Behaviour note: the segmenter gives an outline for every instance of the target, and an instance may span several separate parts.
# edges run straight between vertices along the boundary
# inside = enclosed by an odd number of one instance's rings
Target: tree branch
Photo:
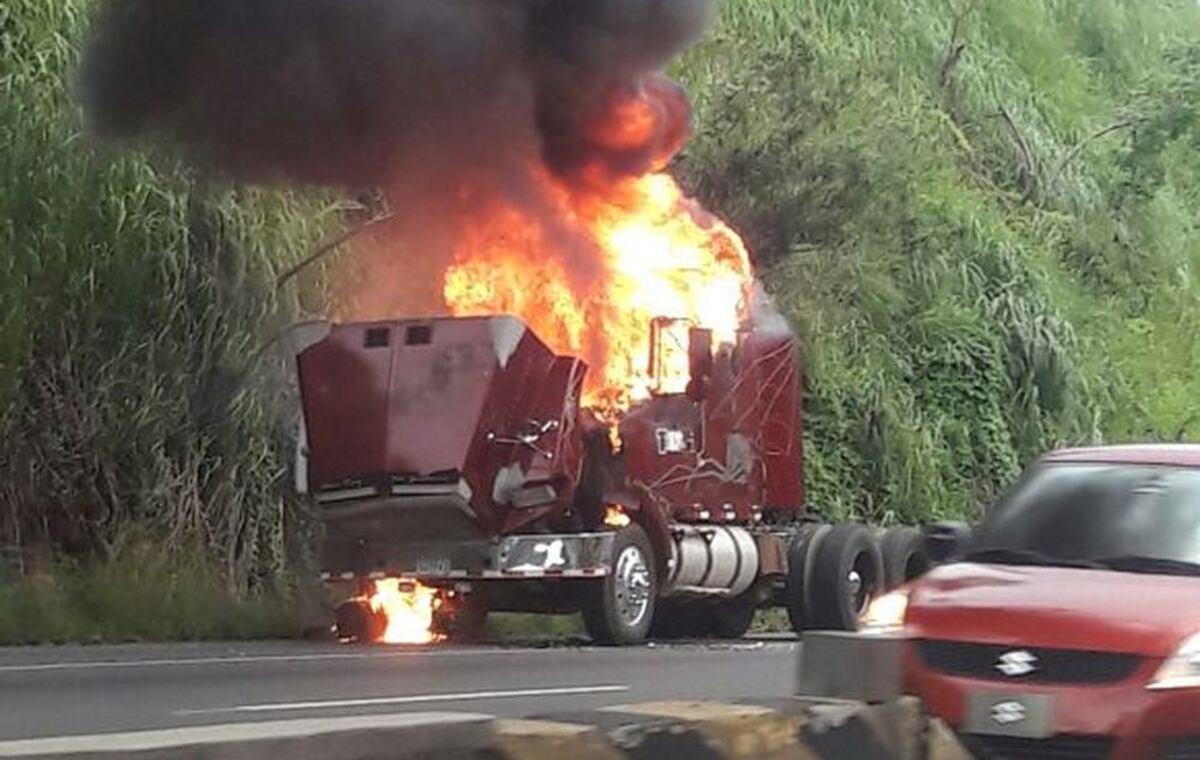
[[[350,240],[371,227],[392,218],[394,212],[384,211],[375,216],[346,230],[318,246],[313,253],[280,275],[276,283],[276,290],[280,290],[285,283],[305,268],[327,255],[333,252]]]
[[[1054,179],[1058,179],[1069,164],[1091,143],[1107,135],[1120,130],[1137,126],[1138,120],[1130,118],[1120,121],[1103,128],[1093,133],[1082,140],[1071,149],[1058,164],[1053,175]]]
[[[1033,199],[1039,185],[1039,164],[1033,152],[1007,109],[1003,107],[994,116],[1003,120],[1009,129],[1014,146],[1017,152],[1018,162],[1018,168],[1021,174],[1024,187],[1021,203],[1026,203]]]

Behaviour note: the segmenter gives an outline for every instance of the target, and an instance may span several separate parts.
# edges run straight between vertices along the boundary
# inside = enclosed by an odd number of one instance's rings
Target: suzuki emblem
[[[991,711],[991,719],[997,724],[1003,726],[1007,726],[1024,721],[1026,717],[1026,710],[1024,705],[1016,701],[1007,701],[994,704]]]
[[[1037,670],[1038,657],[1027,650],[1015,650],[1004,653],[999,658],[994,668],[1007,677],[1017,677],[1027,675]]]

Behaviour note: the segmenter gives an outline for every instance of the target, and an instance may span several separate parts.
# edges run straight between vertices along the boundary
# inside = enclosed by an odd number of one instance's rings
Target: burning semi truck
[[[247,4],[239,0],[103,2],[86,53],[80,84],[89,127],[101,137],[159,139],[238,181],[337,187],[366,202],[341,204],[348,222],[378,209],[352,255],[326,281],[341,323],[297,332],[302,415],[296,486],[314,500],[325,527],[320,556],[327,579],[351,586],[337,623],[346,638],[411,641],[476,635],[488,610],[582,611],[592,637],[628,644],[652,635],[740,635],[760,606],[783,605],[796,627],[852,628],[871,595],[924,565],[919,532],[823,524],[804,509],[799,362],[791,332],[763,305],[746,247],[736,233],[683,192],[668,170],[692,133],[687,93],[662,73],[675,56],[704,33],[718,8],[711,0],[540,0],[525,2],[390,0]],[[717,198],[750,175],[725,148],[692,161],[697,189]],[[281,276],[278,286],[353,235],[349,232]],[[388,319],[416,313],[448,316]]]
[[[380,321],[329,325],[297,355],[304,421],[297,482],[317,503],[326,530],[320,557],[326,580],[349,584],[353,592],[337,611],[337,630],[344,639],[408,641],[478,637],[487,611],[581,612],[589,635],[598,642],[624,645],[658,637],[743,636],[759,607],[785,606],[794,627],[852,629],[874,595],[924,569],[919,535],[907,528],[881,533],[859,524],[827,525],[805,514],[798,355],[790,332],[744,323],[727,342],[688,320],[658,316],[646,324],[648,394],[617,414],[584,404],[588,367],[580,358],[553,352],[526,323],[515,317],[498,315]]]

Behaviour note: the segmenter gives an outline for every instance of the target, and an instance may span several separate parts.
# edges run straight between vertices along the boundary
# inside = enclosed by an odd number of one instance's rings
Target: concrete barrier
[[[471,713],[429,712],[241,723],[83,736],[70,736],[0,742],[0,758],[19,758],[23,760],[184,760],[380,760],[393,757],[408,760],[474,758],[494,745],[494,721],[491,716]]]
[[[744,703],[654,702],[548,715],[526,720],[499,720],[484,715],[456,713],[418,713],[247,723],[106,735],[0,742],[0,758],[83,760],[122,758],[137,760],[420,760],[436,758],[454,760],[797,760],[957,760],[969,758],[950,732],[926,715],[917,701],[906,698],[882,705],[796,699]]]
[[[541,760],[560,757],[575,760],[607,760],[614,757],[638,760],[715,760],[719,759],[808,760],[962,760],[970,757],[947,729],[928,717],[914,698],[879,705],[804,699],[785,699],[750,703],[660,702],[605,708],[599,710],[546,716],[535,721],[500,721],[497,725],[497,747],[504,760]]]

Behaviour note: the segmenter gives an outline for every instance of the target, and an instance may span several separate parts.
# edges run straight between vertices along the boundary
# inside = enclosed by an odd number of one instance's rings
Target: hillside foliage
[[[713,31],[674,68],[696,100],[696,138],[676,167],[686,184],[748,237],[763,278],[801,337],[806,364],[806,474],[811,504],[825,516],[911,522],[972,514],[1030,459],[1050,446],[1108,440],[1191,440],[1200,435],[1197,333],[1200,328],[1200,11],[1193,0],[727,0]],[[288,497],[292,389],[286,357],[271,348],[274,331],[299,315],[322,312],[327,290],[319,267],[281,290],[275,280],[339,224],[342,202],[286,189],[238,187],[146,150],[94,145],[86,138],[71,87],[90,0],[8,0],[0,6],[0,422],[0,540],[9,573],[109,561],[128,577],[153,573],[144,593],[172,598],[160,614],[186,622],[137,630],[144,636],[219,635],[242,629],[217,625],[202,611],[286,586],[310,549],[302,508]],[[102,610],[42,614],[30,607],[72,597],[70,583],[53,593],[0,590],[0,606],[73,620],[44,627],[66,637],[115,636],[121,625]],[[175,598],[191,578],[215,588],[198,607]],[[176,567],[145,556],[147,545],[188,559]],[[104,595],[89,585],[76,595],[102,607]]]
[[[271,333],[304,308],[296,289],[275,290],[275,276],[303,256],[333,220],[335,207],[288,192],[238,188],[203,177],[168,158],[92,143],[83,135],[73,87],[77,56],[91,6],[86,0],[10,0],[0,6],[0,339],[0,546],[6,553],[3,569],[51,578],[75,561],[119,561],[128,587],[142,581],[149,587],[212,585],[238,596],[275,586],[288,575],[297,512],[289,502],[287,465],[294,422],[287,411],[288,365],[270,346]],[[187,556],[177,579],[144,556],[147,543],[166,556]],[[196,550],[212,561],[213,574],[191,572]],[[22,627],[34,626],[42,613],[20,605]],[[17,596],[53,606],[54,592]],[[69,625],[66,631],[86,637],[88,628]],[[0,588],[0,603],[18,592]],[[153,618],[153,598],[142,611]]]
[[[698,137],[680,167],[692,187],[750,237],[764,279],[802,338],[806,359],[807,478],[812,506],[829,515],[908,521],[972,515],[1030,459],[1051,446],[1105,441],[1194,439],[1200,432],[1196,367],[1200,188],[1197,111],[1200,88],[1200,12],[1191,0],[742,0],[725,4],[716,31],[677,68],[697,100]]]

